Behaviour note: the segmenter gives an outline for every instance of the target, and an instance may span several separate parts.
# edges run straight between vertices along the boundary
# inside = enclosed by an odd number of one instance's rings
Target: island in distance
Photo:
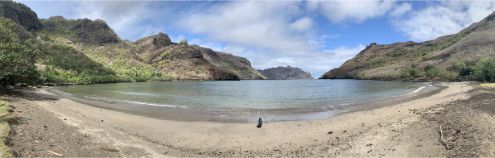
[[[301,69],[297,67],[286,66],[288,67],[278,66],[280,67],[269,68],[262,70],[258,70],[262,75],[266,76],[268,80],[295,80],[310,79],[314,79],[311,75],[310,73],[306,72]]]

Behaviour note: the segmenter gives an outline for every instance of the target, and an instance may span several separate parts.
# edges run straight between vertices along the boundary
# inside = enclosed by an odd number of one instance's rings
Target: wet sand
[[[470,95],[475,94],[472,84],[465,82],[460,83],[445,83],[446,88],[436,93],[389,105],[362,111],[351,112],[321,120],[303,121],[271,122],[264,123],[262,128],[257,128],[255,123],[227,123],[203,121],[178,121],[153,118],[86,105],[66,98],[55,96],[43,90],[24,91],[21,96],[12,96],[14,107],[29,109],[30,112],[14,111],[14,116],[25,120],[13,126],[14,133],[10,142],[14,151],[21,156],[51,156],[47,150],[53,150],[65,156],[123,156],[128,157],[147,156],[151,157],[168,156],[223,156],[227,157],[264,156],[383,156],[391,157],[404,156],[424,157],[429,156],[455,156],[457,151],[467,150],[464,144],[455,141],[457,128],[464,129],[482,129],[487,140],[492,140],[493,130],[489,130],[495,123],[492,115],[484,112],[490,110],[475,110],[463,101],[470,101]],[[490,156],[491,148],[484,144],[491,144],[486,141],[481,142],[469,139],[469,135],[477,133],[465,131],[466,141],[479,147],[472,150],[481,156]],[[447,142],[454,146],[448,151],[439,140],[438,125],[443,125]],[[438,108],[443,106],[452,107],[458,106],[474,110],[464,115],[446,115],[460,108]],[[474,115],[482,116],[484,124],[475,127],[471,125],[481,120],[467,118]],[[462,127],[458,124],[439,121],[457,119],[467,127]],[[41,145],[34,144],[36,137],[25,137],[28,135],[38,135],[44,139],[39,141]],[[57,144],[66,150],[48,148],[46,144]],[[490,96],[485,96],[480,100],[491,99]],[[45,130],[44,124],[51,130]],[[50,139],[52,143],[44,143]]]

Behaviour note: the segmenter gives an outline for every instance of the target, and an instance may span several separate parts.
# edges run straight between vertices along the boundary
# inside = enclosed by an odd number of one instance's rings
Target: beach
[[[14,108],[12,126],[13,131],[8,142],[16,156],[25,157],[47,156],[122,157],[149,157],[216,156],[227,157],[268,156],[293,156],[304,157],[313,156],[354,157],[369,156],[400,157],[487,156],[495,156],[494,151],[490,151],[494,145],[493,127],[495,120],[490,106],[495,98],[493,90],[476,88],[476,84],[468,82],[443,83],[445,88],[436,93],[423,96],[390,105],[347,113],[320,120],[273,122],[265,122],[262,128],[257,128],[255,123],[233,123],[202,121],[175,121],[142,116],[87,105],[51,93],[43,89],[27,90],[8,96]],[[440,139],[440,127],[442,127],[443,140]],[[471,143],[470,147],[461,143]]]

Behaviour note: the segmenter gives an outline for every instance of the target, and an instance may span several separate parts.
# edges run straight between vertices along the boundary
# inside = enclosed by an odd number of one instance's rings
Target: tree
[[[28,46],[22,43],[15,32],[16,28],[16,24],[11,21],[6,19],[0,18],[0,84],[5,87],[7,85],[14,85],[18,83],[35,84],[38,80],[38,74],[36,70],[35,64],[36,58],[36,51],[32,49]]]
[[[491,57],[484,57],[486,58],[481,58],[476,64],[474,70],[474,74],[476,78],[480,81],[485,82],[495,82],[495,58]]]

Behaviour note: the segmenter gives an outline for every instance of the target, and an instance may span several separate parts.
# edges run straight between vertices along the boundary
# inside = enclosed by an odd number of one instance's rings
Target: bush
[[[495,58],[491,57],[492,58],[481,58],[476,64],[474,68],[474,75],[477,80],[483,82],[495,82]]]
[[[420,71],[418,70],[417,65],[412,64],[410,67],[407,67],[400,70],[400,76],[402,79],[411,80],[409,79],[414,79],[420,76]]]
[[[452,65],[449,69],[449,70],[454,72],[457,73],[457,79],[460,80],[475,80],[474,77],[474,68],[475,62],[471,61],[458,61]]]
[[[450,72],[444,69],[438,68],[432,65],[428,65],[424,67],[425,74],[428,79],[437,80],[455,80],[456,78],[456,73],[454,72]]]
[[[3,86],[10,85],[14,85],[19,83],[32,84],[38,84],[38,74],[36,70],[35,64],[36,60],[36,51],[24,44],[19,40],[15,31],[15,25],[12,21],[0,18],[0,84]]]

